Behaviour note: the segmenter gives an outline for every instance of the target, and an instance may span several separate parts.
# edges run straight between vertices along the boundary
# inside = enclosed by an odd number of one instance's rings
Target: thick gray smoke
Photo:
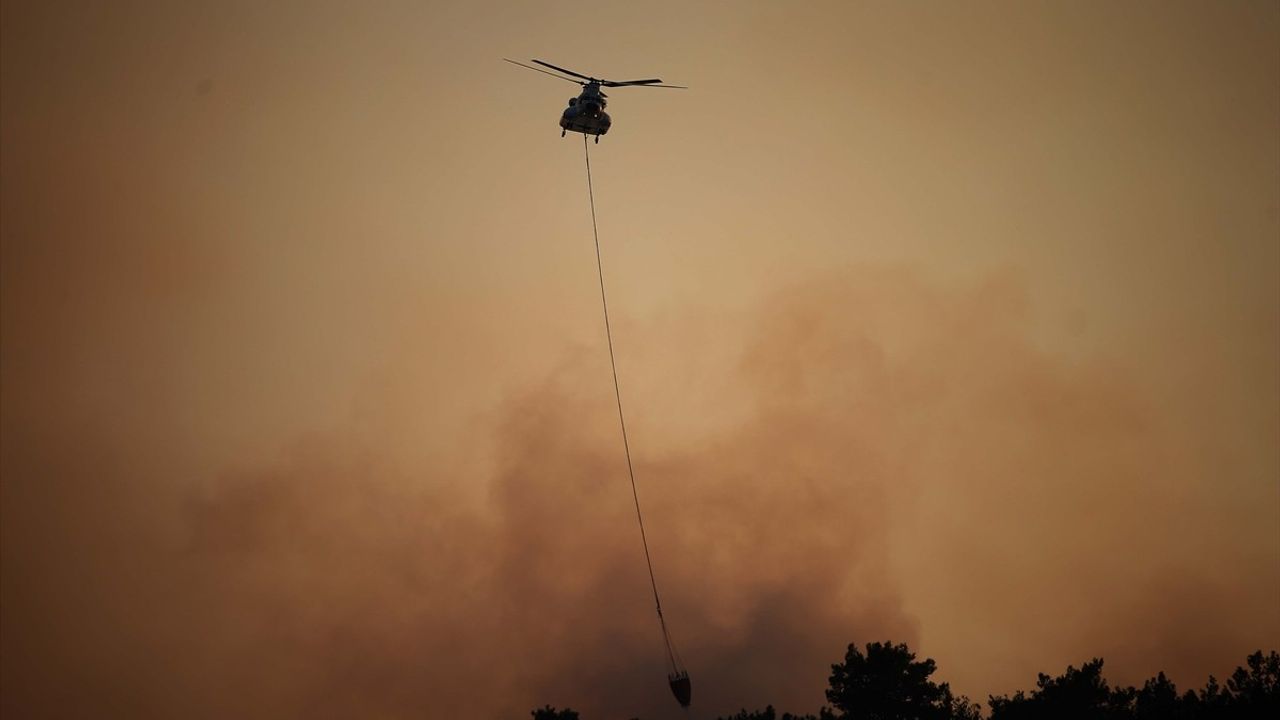
[[[692,676],[700,714],[765,704],[810,711],[820,705],[827,671],[849,641],[902,640],[939,659],[942,677],[973,694],[1030,685],[1034,674],[1101,653],[1123,680],[1164,668],[1189,685],[1277,638],[1277,575],[1266,548],[1220,537],[1236,520],[1203,516],[1201,475],[1223,447],[1215,430],[1194,424],[1198,447],[1163,417],[1169,403],[1121,365],[1055,358],[1029,340],[1027,302],[1015,279],[997,279],[974,288],[944,288],[901,268],[834,273],[785,294],[680,348],[653,344],[629,357],[637,476],[667,617]],[[182,448],[154,446],[165,411],[122,411],[109,426],[81,420],[63,408],[54,364],[10,363],[6,339],[3,469],[4,707],[6,716],[521,717],[544,703],[576,707],[588,717],[667,717],[676,707],[664,684],[664,663],[601,347],[581,349],[545,380],[509,393],[474,439],[474,462],[409,463],[360,427],[302,436],[271,462],[235,462],[195,488],[172,475]],[[670,431],[659,416],[674,385],[716,419],[695,430]],[[143,346],[120,348],[139,379],[147,373]],[[736,358],[711,380],[698,357]],[[660,332],[624,323],[632,348]],[[1233,570],[1211,569],[1208,553],[1232,553]],[[49,396],[8,390],[17,387],[53,388]],[[376,411],[384,393],[360,402]],[[667,399],[645,396],[659,382]]]

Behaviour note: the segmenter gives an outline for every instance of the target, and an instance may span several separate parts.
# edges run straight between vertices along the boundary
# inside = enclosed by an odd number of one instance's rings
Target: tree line
[[[988,720],[1251,720],[1255,718],[1280,718],[1280,655],[1275,651],[1254,653],[1221,684],[1211,675],[1204,687],[1180,692],[1162,671],[1138,687],[1111,686],[1102,674],[1103,660],[1096,657],[1078,668],[1070,666],[1059,676],[1039,674],[1035,689],[988,698]],[[824,706],[815,714],[778,713],[772,706],[721,717],[716,720],[979,720],[984,717],[980,705],[952,692],[948,683],[933,680],[937,665],[930,657],[919,661],[906,644],[873,641],[862,649],[850,643],[842,663],[833,664]],[[532,711],[533,720],[580,720],[576,711],[548,706]]]

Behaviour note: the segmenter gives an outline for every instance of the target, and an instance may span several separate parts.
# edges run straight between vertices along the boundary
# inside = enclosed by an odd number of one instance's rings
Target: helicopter
[[[611,126],[611,117],[603,110],[607,105],[607,96],[601,88],[630,86],[687,89],[688,87],[662,84],[662,79],[649,79],[625,81],[614,81],[594,78],[535,59],[531,61],[564,74],[558,74],[503,57],[504,61],[580,85],[583,89],[579,96],[568,99],[568,106],[560,117],[561,137],[571,131],[594,136],[597,144],[601,135],[607,134]]]

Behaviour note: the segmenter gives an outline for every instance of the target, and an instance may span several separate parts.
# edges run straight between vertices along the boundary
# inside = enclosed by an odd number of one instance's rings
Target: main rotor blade
[[[663,84],[655,84],[651,83],[641,84],[628,84],[623,85],[630,86],[654,88],[686,89],[690,89],[686,86],[679,86]]]
[[[643,80],[623,81],[611,81],[607,80],[601,81],[602,85],[609,87],[658,84],[662,82],[660,79],[647,79]]]
[[[560,79],[570,82],[576,85],[580,85],[579,81],[553,73],[512,60],[506,58],[502,58],[504,61],[554,77]]]
[[[548,67],[568,75],[592,82],[596,82],[596,79],[579,73],[555,66],[545,62],[533,58],[532,62]]]

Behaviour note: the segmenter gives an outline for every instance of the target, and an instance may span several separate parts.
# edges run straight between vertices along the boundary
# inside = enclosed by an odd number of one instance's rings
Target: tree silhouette
[[[549,704],[543,708],[535,710],[531,713],[533,720],[579,720],[579,714],[573,710],[567,709],[558,711]]]
[[[833,665],[826,697],[839,714],[834,717],[873,720],[942,720],[980,718],[978,708],[963,697],[957,698],[953,696],[947,683],[936,684],[930,678],[936,669],[936,663],[930,658],[918,662],[906,644],[867,643],[865,655],[852,643],[848,647],[844,663]]]
[[[831,716],[826,712],[823,713],[822,718],[811,714],[803,715],[794,715],[790,713],[783,713],[779,719],[772,705],[768,705],[764,710],[753,711],[749,712],[744,709],[734,715],[717,718],[717,720],[825,720]]]
[[[1035,690],[989,698],[990,720],[1252,720],[1258,718],[1280,718],[1280,652],[1257,652],[1248,656],[1245,666],[1237,668],[1223,686],[1211,675],[1204,688],[1179,694],[1175,684],[1161,672],[1140,687],[1111,687],[1102,675],[1103,660],[1096,658],[1077,668],[1070,666],[1059,677],[1039,674]],[[850,644],[843,663],[833,665],[826,697],[833,707],[822,707],[817,715],[777,714],[773,706],[717,718],[726,720],[980,720],[979,708],[963,696],[953,696],[948,684],[931,680],[937,666],[931,658],[919,661],[905,644],[867,643],[865,652]],[[549,705],[532,712],[533,720],[578,720],[578,713],[570,709],[557,710]]]
[[[1134,699],[1132,717],[1136,720],[1189,720],[1196,717],[1196,697],[1194,692],[1190,691],[1184,696],[1180,696],[1173,682],[1168,679],[1162,671],[1156,677],[1147,680],[1141,690],[1137,691]]]
[[[1028,697],[1020,691],[1011,697],[990,697],[989,702],[991,709],[990,720],[1022,720],[1026,718],[1042,718],[1046,720],[1108,720],[1131,717],[1130,707],[1137,692],[1131,688],[1112,691],[1101,674],[1103,660],[1095,658],[1078,669],[1069,666],[1064,674],[1056,678],[1043,674],[1038,675],[1037,689]]]
[[[1055,678],[1040,674],[1036,689],[1029,696],[1020,691],[1012,696],[991,697],[989,703],[991,709],[990,720],[1060,719],[1105,720],[1238,720],[1280,716],[1280,656],[1274,651],[1266,655],[1259,651],[1247,657],[1248,669],[1239,666],[1223,688],[1212,675],[1200,692],[1189,691],[1179,696],[1175,685],[1162,672],[1145,682],[1141,689],[1109,687],[1101,672],[1104,661],[1095,659],[1078,669],[1069,666],[1064,674]]]
[[[1280,654],[1273,650],[1266,656],[1260,650],[1247,657],[1248,670],[1239,666],[1228,681],[1227,686],[1232,698],[1232,704],[1262,713],[1258,717],[1280,717]]]

